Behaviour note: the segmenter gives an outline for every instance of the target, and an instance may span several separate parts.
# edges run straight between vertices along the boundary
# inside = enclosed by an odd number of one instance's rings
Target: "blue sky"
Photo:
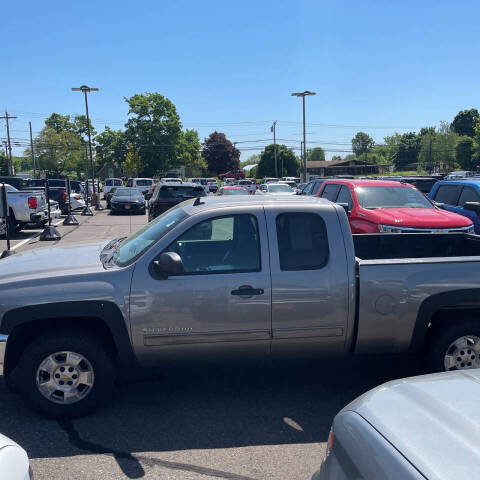
[[[98,132],[107,125],[120,129],[126,121],[127,110],[123,97],[142,92],[160,92],[175,103],[185,127],[198,129],[201,140],[215,129],[226,133],[242,149],[242,161],[266,143],[257,141],[270,138],[270,122],[278,120],[277,135],[287,145],[298,146],[301,138],[301,101],[291,96],[291,92],[308,89],[318,93],[307,99],[307,146],[323,145],[329,157],[337,150],[345,150],[357,130],[367,131],[378,142],[395,131],[402,132],[451,120],[460,109],[480,106],[480,38],[478,27],[480,3],[475,1],[337,1],[187,1],[118,1],[44,2],[19,0],[2,4],[2,54],[0,82],[0,108],[18,116],[11,124],[12,138],[28,139],[28,121],[32,120],[34,132],[42,128],[44,119],[53,111],[64,114],[83,113],[82,96],[71,91],[71,87],[87,83],[101,90],[90,95],[91,116]],[[0,126],[0,139],[6,136],[3,120]]]

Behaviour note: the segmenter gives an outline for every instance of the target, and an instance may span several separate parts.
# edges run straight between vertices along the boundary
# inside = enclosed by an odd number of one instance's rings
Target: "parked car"
[[[306,187],[307,183],[298,183],[296,187],[296,194],[298,195],[302,195],[303,193],[304,188]]]
[[[341,206],[315,197],[207,196],[200,186],[194,185],[201,197],[182,202],[127,238],[77,245],[63,244],[22,252],[0,260],[0,365],[10,385],[33,407],[50,416],[78,416],[92,410],[100,401],[110,399],[116,376],[126,376],[132,367],[159,366],[167,362],[198,361],[226,356],[247,359],[267,355],[295,357],[369,353],[422,353],[431,371],[473,369],[465,353],[471,338],[475,356],[480,338],[480,243],[475,236],[454,234],[374,235],[351,235],[347,216]],[[453,388],[449,393],[460,403],[463,395]]]
[[[228,178],[232,178],[236,180],[245,178],[245,174],[243,171],[239,170],[232,170],[225,173],[219,174],[218,177],[221,181]]]
[[[278,178],[270,177],[265,177],[260,181],[260,185],[262,185],[268,183],[278,183],[279,179]]]
[[[450,180],[437,182],[428,196],[430,199],[447,210],[464,216],[472,221],[475,229],[475,233],[480,234],[480,179],[467,179],[463,180]]]
[[[0,176],[0,184],[5,183],[10,185],[18,190],[22,190],[26,187],[27,183],[26,179],[22,177],[14,176]]]
[[[216,179],[214,178],[207,178],[207,184],[209,188],[209,192],[212,193],[216,193],[218,189],[218,183]]]
[[[431,190],[435,184],[438,180],[438,178],[425,176],[404,176],[400,177],[394,176],[389,177],[382,177],[378,180],[383,180],[396,181],[410,184],[415,186],[419,190],[423,193],[427,195]]]
[[[225,187],[220,187],[220,188],[217,192],[217,196],[234,195],[249,195],[249,191],[245,188],[242,186],[223,186]]]
[[[250,194],[254,194],[256,190],[256,182],[252,182],[252,180],[242,179],[244,180],[239,180],[237,183],[238,186],[241,187],[245,188],[248,192]]]
[[[49,198],[54,201],[58,202],[61,212],[65,216],[68,212],[68,200],[66,182],[64,179],[48,179],[49,191]],[[22,190],[28,191],[32,191],[45,192],[45,186],[46,182],[45,179],[30,179],[26,181],[25,185]]]
[[[328,178],[317,178],[313,180],[312,180],[305,185],[301,190],[299,193],[297,190],[297,194],[302,195],[308,195],[317,196],[318,193],[320,189],[323,184],[327,179]]]
[[[281,180],[287,182],[292,182],[296,184],[299,184],[301,181],[300,177],[282,177]]]
[[[146,201],[140,189],[136,188],[120,187],[116,187],[114,193],[110,199],[111,214],[122,213],[132,214],[136,213],[141,214],[146,214]]]
[[[107,198],[106,197],[110,190],[115,187],[122,187],[123,185],[123,181],[119,178],[109,178],[105,179],[105,182],[103,190],[103,196],[105,200]]]
[[[189,178],[187,181],[187,182],[192,183],[194,183],[202,185],[205,190],[205,191],[208,195],[209,191],[209,188],[207,178]]]
[[[149,178],[129,178],[126,184],[126,187],[136,188],[140,190],[147,200],[150,198],[152,194],[151,188],[154,183],[153,179]]]
[[[15,442],[9,438],[2,434],[0,434],[0,478],[7,480],[33,480],[33,474],[26,451]]]
[[[478,426],[480,419],[477,400],[480,393],[480,370],[471,370],[467,372],[451,372],[421,376],[391,381],[364,394],[345,407],[335,416],[327,444],[326,457],[321,466],[318,480],[357,480],[364,479],[419,480],[449,480],[467,477],[480,479],[480,436]],[[465,338],[465,350],[472,349]],[[476,362],[478,353],[475,349]]]
[[[7,194],[8,218],[8,223],[10,234],[20,231],[25,225],[30,223],[37,224],[42,224],[46,222],[48,209],[45,196],[43,192],[32,192],[20,191],[10,185],[6,184]],[[3,202],[1,194],[0,197],[0,216],[3,216]]]
[[[468,179],[467,178],[475,176],[475,172],[471,171],[453,171],[448,174],[444,179],[447,180]]]
[[[180,178],[170,177],[165,177],[160,180],[163,183],[183,183],[183,182]]]
[[[289,185],[285,183],[266,183],[259,186],[261,187],[257,190],[256,194],[279,195],[295,195],[296,191]]]
[[[398,182],[374,180],[326,180],[317,195],[321,197],[343,205],[348,213],[352,233],[427,233],[452,232],[473,233],[473,226],[471,221],[459,215],[438,208],[417,189],[411,185]]]
[[[206,196],[205,189],[199,184],[183,182],[184,183],[178,183],[158,184],[149,203],[148,210],[148,218],[150,222],[152,220],[171,208],[184,201],[193,198],[203,197]]]

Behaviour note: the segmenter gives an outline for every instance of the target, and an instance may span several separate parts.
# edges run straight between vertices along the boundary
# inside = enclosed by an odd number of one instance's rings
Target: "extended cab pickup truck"
[[[22,229],[25,224],[32,223],[44,223],[47,219],[47,205],[44,193],[40,192],[29,192],[19,191],[11,185],[6,185],[7,191],[8,218],[9,228],[11,234]],[[4,212],[2,200],[2,196],[0,193],[0,217],[2,217]],[[2,184],[0,184],[1,189]]]
[[[162,366],[182,360],[196,361],[225,355],[251,358],[255,355],[313,356],[381,352],[417,352],[425,354],[430,371],[480,367],[480,240],[473,234],[389,234],[352,236],[344,208],[324,199],[308,197],[233,196],[192,198],[170,209],[129,237],[108,242],[39,249],[0,259],[0,353],[4,350],[4,371],[9,385],[18,390],[33,407],[52,417],[83,415],[101,401],[109,398],[115,378],[135,369],[131,367]]]

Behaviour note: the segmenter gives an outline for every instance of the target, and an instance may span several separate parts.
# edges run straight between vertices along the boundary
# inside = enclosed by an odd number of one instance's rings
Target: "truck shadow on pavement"
[[[88,417],[71,420],[54,421],[43,418],[27,409],[16,395],[8,392],[2,380],[0,387],[0,406],[2,413],[0,431],[23,446],[31,459],[92,454],[112,454],[127,478],[141,478],[145,476],[144,466],[155,466],[233,480],[252,480],[252,478],[229,472],[153,458],[137,452],[165,452],[185,450],[227,448],[249,446],[318,443],[326,441],[334,415],[349,402],[366,391],[388,380],[419,374],[418,359],[404,356],[369,356],[360,357],[317,359],[313,361],[268,361],[255,363],[186,367],[151,373],[148,379],[120,384],[116,389],[111,402]]]

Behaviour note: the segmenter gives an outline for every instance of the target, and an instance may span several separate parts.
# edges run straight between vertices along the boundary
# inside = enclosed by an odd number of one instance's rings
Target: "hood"
[[[57,245],[50,247],[40,248],[22,253],[18,253],[0,260],[0,284],[5,283],[9,283],[36,278],[49,277],[96,271],[103,271],[103,265],[100,259],[100,252],[107,241],[103,240],[102,242],[98,242],[85,244]]]
[[[368,216],[380,224],[399,226],[421,228],[439,228],[466,227],[472,224],[471,220],[461,215],[436,208],[391,208],[385,209],[380,208],[372,210],[368,210]]]
[[[398,380],[384,384],[368,392],[351,403],[344,410],[355,411],[363,417],[391,443],[428,479],[443,480],[468,477],[468,472],[477,471],[480,463],[480,411],[478,407],[478,397],[480,393],[480,369],[464,371],[447,372]]]

